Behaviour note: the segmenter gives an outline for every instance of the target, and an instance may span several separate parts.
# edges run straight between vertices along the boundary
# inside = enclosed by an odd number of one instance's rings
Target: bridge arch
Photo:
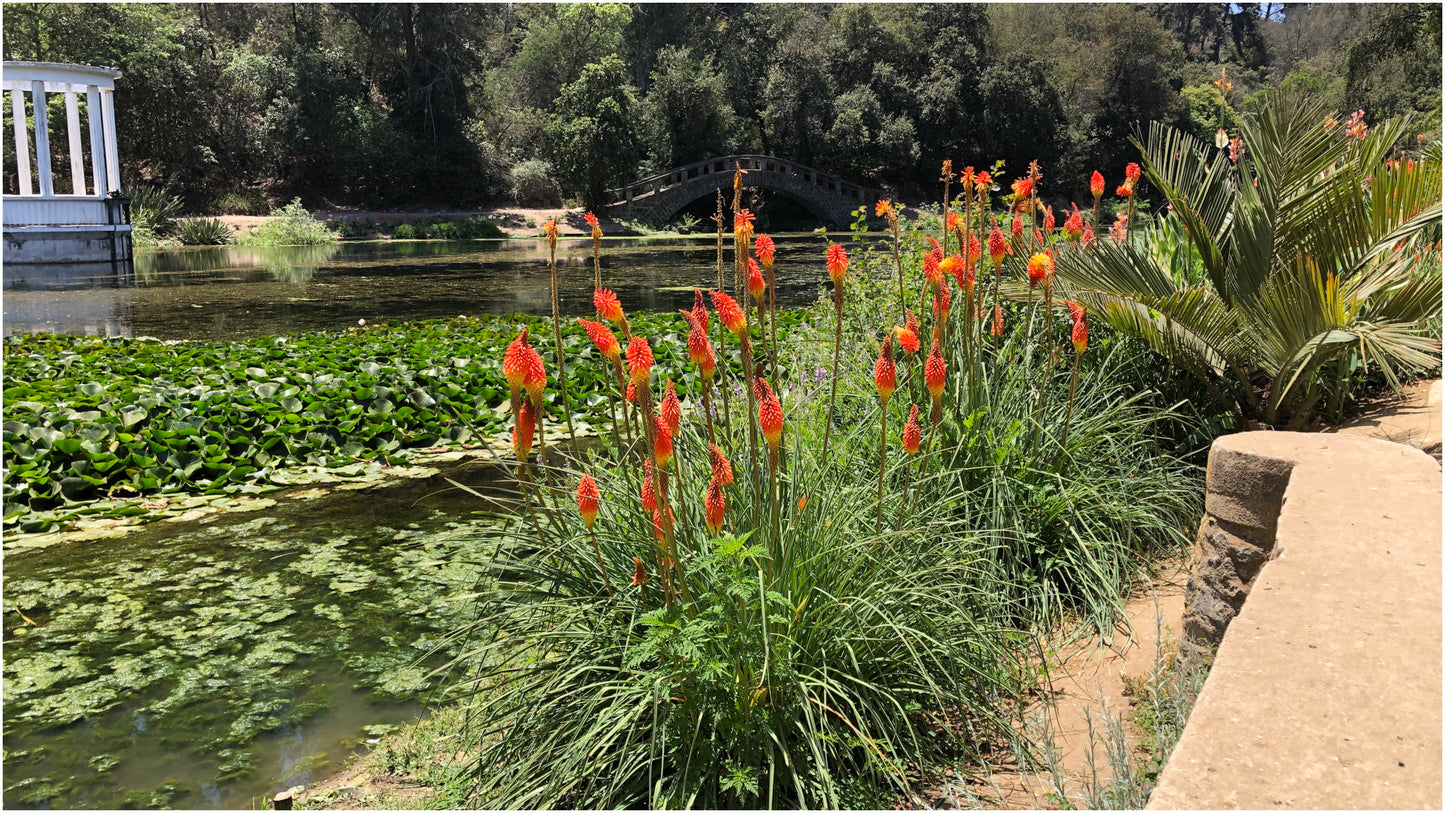
[[[718,190],[731,188],[735,168],[740,165],[745,173],[744,186],[774,190],[795,200],[824,222],[837,226],[845,225],[851,218],[851,212],[860,206],[870,206],[889,195],[883,190],[855,184],[796,162],[760,155],[732,155],[699,161],[641,179],[627,186],[609,191],[614,202],[607,207],[608,216],[633,219],[656,225],[663,224],[689,204]]]

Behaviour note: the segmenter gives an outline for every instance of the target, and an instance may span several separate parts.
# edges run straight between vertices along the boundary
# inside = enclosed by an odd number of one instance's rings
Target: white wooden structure
[[[7,94],[14,125],[3,137],[12,139],[14,163],[3,166],[5,189],[3,200],[4,259],[6,263],[85,262],[129,260],[131,256],[131,226],[121,193],[114,105],[115,80],[122,75],[113,69],[68,64],[6,61],[0,64],[0,87]],[[69,179],[56,179],[52,170],[53,150],[51,136],[59,122],[51,123],[46,99],[63,95],[65,112],[65,143],[68,147]]]

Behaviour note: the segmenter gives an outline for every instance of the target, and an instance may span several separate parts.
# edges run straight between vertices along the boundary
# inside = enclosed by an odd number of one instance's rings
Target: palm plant
[[[1242,429],[1256,421],[1302,427],[1324,391],[1320,381],[1326,362],[1354,353],[1366,368],[1374,363],[1393,387],[1401,371],[1438,365],[1440,342],[1426,333],[1441,307],[1440,227],[1441,209],[1441,162],[1438,142],[1407,162],[1388,160],[1409,123],[1398,118],[1367,128],[1336,126],[1320,103],[1277,93],[1242,128],[1242,138],[1229,150],[1214,150],[1175,128],[1153,123],[1146,143],[1138,142],[1146,177],[1169,204],[1169,211],[1126,240],[1101,240],[1089,250],[1065,251],[1059,258],[1059,272],[1080,300],[1117,330],[1136,337],[1199,379]]]

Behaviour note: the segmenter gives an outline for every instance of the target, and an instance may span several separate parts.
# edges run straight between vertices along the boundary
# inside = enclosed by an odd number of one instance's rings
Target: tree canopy
[[[1115,174],[1132,156],[1128,138],[1158,120],[1207,139],[1220,125],[1233,131],[1269,88],[1309,89],[1342,113],[1362,108],[1371,120],[1412,113],[1426,136],[1439,134],[1441,7],[1437,4],[1102,4],[1098,5],[790,4],[72,4],[5,4],[4,58],[117,66],[124,74],[116,98],[122,160],[128,177],[171,186],[198,208],[225,193],[251,190],[278,200],[299,194],[310,204],[499,203],[543,181],[596,205],[611,187],[650,171],[739,150],[777,155],[917,199],[932,193],[942,159],[988,167],[1001,158],[1012,173],[1037,158],[1070,196],[1094,168]]]

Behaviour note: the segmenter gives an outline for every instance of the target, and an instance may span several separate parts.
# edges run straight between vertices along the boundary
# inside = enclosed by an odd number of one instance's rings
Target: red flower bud
[[[589,474],[585,474],[578,485],[577,494],[578,506],[587,528],[591,530],[598,512],[600,493],[594,478]]]
[[[918,420],[919,408],[915,403],[911,408],[910,414],[902,435],[902,441],[905,452],[911,456],[918,453],[921,443],[922,432]]]

